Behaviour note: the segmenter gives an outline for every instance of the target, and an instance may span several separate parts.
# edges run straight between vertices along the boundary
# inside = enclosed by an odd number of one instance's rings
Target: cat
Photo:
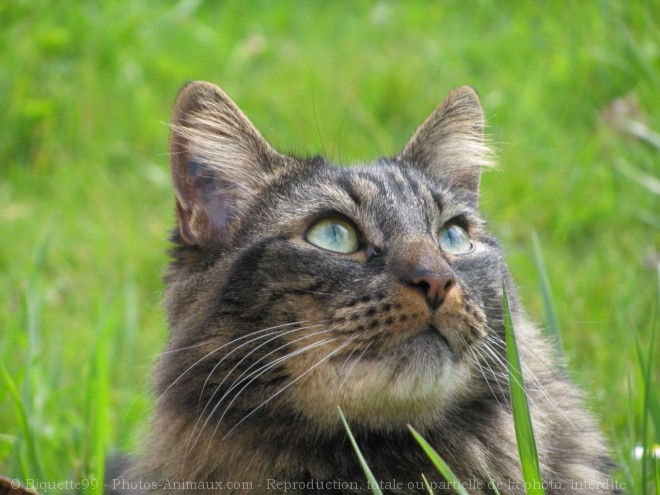
[[[412,437],[407,425],[415,427],[442,456],[471,493],[525,494],[509,398],[503,324],[503,283],[508,293],[524,371],[546,493],[617,493],[606,442],[545,337],[528,321],[518,299],[498,242],[489,232],[478,210],[481,170],[492,165],[491,151],[484,136],[484,116],[476,91],[466,86],[452,91],[419,128],[397,156],[381,158],[365,166],[340,168],[319,157],[300,159],[276,151],[220,87],[204,82],[191,82],[180,91],[173,113],[169,154],[178,221],[172,235],[172,261],[166,276],[166,304],[171,334],[156,369],[156,410],[141,452],[121,474],[108,481],[112,493],[142,493],[177,490],[183,493],[372,493],[338,414],[340,408],[384,493],[423,493],[422,472],[439,494],[451,489]]]

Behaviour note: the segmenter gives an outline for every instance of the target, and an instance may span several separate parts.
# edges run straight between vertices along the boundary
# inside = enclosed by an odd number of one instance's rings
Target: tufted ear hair
[[[268,181],[268,176],[284,158],[272,148],[248,119],[222,89],[210,83],[195,81],[185,86],[178,95],[172,116],[170,144],[170,164],[172,180],[176,197],[176,207],[179,231],[186,244],[209,248],[214,245],[228,245],[246,207],[263,188]]]
[[[462,192],[464,196],[476,206],[478,200],[481,169],[492,165],[491,158],[492,153],[484,138],[484,116],[477,94],[471,87],[463,86],[452,91],[421,125],[414,134],[399,156],[399,160],[421,168],[432,178]]]

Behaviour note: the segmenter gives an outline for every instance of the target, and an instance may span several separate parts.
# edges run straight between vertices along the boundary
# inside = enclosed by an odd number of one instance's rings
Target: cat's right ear
[[[264,185],[270,173],[283,158],[267,142],[248,119],[227,95],[217,86],[204,82],[191,82],[182,89],[177,98],[172,118],[170,144],[170,161],[171,173],[176,199],[176,209],[180,234],[186,244],[203,247],[228,246],[249,202],[256,197]]]
[[[432,178],[451,187],[454,191],[461,191],[464,198],[476,205],[478,201],[480,177],[482,168],[492,166],[492,153],[484,137],[484,116],[477,93],[471,87],[463,86],[451,92],[416,131],[398,158],[414,166],[420,167]]]

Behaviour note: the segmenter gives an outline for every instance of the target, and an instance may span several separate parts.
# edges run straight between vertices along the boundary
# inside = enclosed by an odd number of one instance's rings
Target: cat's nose
[[[427,302],[432,309],[436,310],[442,305],[447,293],[456,282],[454,276],[449,272],[439,273],[427,270],[415,270],[407,276],[405,282],[412,286],[417,288],[423,292]]]

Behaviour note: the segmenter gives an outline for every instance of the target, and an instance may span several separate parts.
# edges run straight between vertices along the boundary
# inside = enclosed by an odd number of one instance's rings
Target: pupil
[[[331,227],[331,234],[332,238],[335,243],[340,243],[343,236],[342,235],[342,230],[340,226],[334,223]]]
[[[451,245],[456,245],[460,243],[460,236],[456,230],[455,228],[451,228],[448,232],[450,240]]]

